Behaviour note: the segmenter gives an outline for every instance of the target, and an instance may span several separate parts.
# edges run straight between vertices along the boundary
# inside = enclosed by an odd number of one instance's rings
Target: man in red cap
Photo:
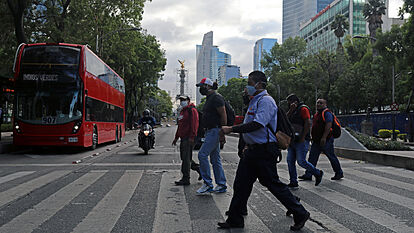
[[[179,98],[182,109],[178,118],[178,127],[172,145],[176,145],[179,138],[181,139],[180,146],[180,155],[182,162],[181,168],[182,176],[181,180],[175,182],[176,185],[190,185],[190,168],[200,173],[199,165],[192,160],[192,153],[194,145],[194,140],[197,134],[198,127],[199,123],[199,118],[198,113],[193,103],[190,102],[190,98],[187,96],[180,96]]]

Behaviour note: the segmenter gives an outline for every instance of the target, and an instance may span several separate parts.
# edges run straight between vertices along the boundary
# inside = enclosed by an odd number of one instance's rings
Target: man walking
[[[199,125],[198,113],[193,103],[190,102],[190,98],[187,96],[180,96],[179,98],[182,109],[178,118],[178,127],[172,145],[176,145],[179,138],[181,139],[180,146],[180,157],[182,161],[181,169],[182,177],[179,181],[175,181],[175,185],[190,185],[190,168],[200,173],[199,165],[192,160],[192,153],[194,145],[194,140],[197,134],[198,125]]]
[[[344,177],[342,169],[338,159],[334,152],[334,139],[332,135],[332,126],[334,118],[333,115],[327,107],[327,101],[324,99],[318,99],[316,103],[317,109],[317,113],[314,114],[311,133],[312,135],[312,144],[308,161],[314,166],[316,167],[319,157],[320,153],[323,152],[328,158],[335,173],[331,180],[339,180]],[[304,175],[299,177],[299,179],[306,180],[312,180],[312,174],[307,170]]]
[[[281,153],[278,147],[276,137],[274,133],[277,127],[277,113],[278,109],[273,98],[267,94],[266,88],[267,80],[264,73],[260,71],[254,71],[249,74],[247,90],[248,94],[253,97],[250,101],[248,111],[245,116],[244,123],[240,125],[229,127],[223,126],[222,129],[225,134],[233,132],[238,133],[242,133],[247,146],[244,155],[241,159],[238,166],[234,183],[234,191],[226,221],[217,223],[220,228],[244,228],[243,210],[246,205],[256,179],[263,185],[287,208],[290,213],[293,213],[294,223],[290,230],[299,230],[304,226],[310,215],[290,191],[286,184],[282,183],[279,179],[276,166],[277,158]]]
[[[290,183],[287,185],[291,188],[297,188],[298,186],[296,166],[295,165],[297,160],[298,165],[305,169],[311,174],[315,176],[316,180],[315,185],[318,186],[322,179],[323,173],[322,171],[317,169],[310,163],[306,159],[306,155],[308,151],[309,147],[310,139],[310,126],[311,122],[310,118],[310,114],[308,106],[304,105],[295,94],[292,94],[287,97],[287,101],[290,107],[289,111],[287,113],[288,118],[292,125],[295,130],[295,139],[290,145],[288,149],[287,161],[290,179]]]
[[[227,125],[227,118],[224,99],[222,96],[216,93],[218,87],[217,83],[213,83],[211,79],[205,78],[195,85],[200,88],[199,90],[200,94],[205,95],[206,99],[202,113],[202,120],[203,128],[205,128],[205,140],[199,151],[198,156],[200,164],[200,172],[204,182],[203,186],[197,190],[197,194],[204,194],[212,192],[222,193],[227,191],[226,180],[220,157],[220,127]],[[213,168],[214,176],[217,186],[213,188],[209,162],[207,157],[209,157]]]

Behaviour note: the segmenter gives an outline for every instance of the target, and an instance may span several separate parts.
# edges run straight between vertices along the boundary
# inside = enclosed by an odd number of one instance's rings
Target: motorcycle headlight
[[[144,133],[145,136],[148,136],[150,132],[149,130],[145,130]]]

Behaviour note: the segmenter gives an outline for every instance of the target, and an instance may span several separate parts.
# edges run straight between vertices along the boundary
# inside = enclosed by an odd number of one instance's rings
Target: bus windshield
[[[16,115],[17,119],[33,124],[62,124],[82,118],[82,97],[83,83],[79,75],[79,70],[80,48],[67,46],[47,45],[26,47],[22,54],[20,72],[16,82]]]

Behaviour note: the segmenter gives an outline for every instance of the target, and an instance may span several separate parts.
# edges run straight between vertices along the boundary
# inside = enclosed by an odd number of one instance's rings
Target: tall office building
[[[282,42],[283,42],[290,37],[294,37],[299,36],[299,32],[300,24],[306,22],[317,13],[321,10],[325,8],[329,3],[333,2],[333,0],[283,0],[283,13],[282,36]]]
[[[235,65],[223,65],[219,67],[218,72],[218,86],[227,85],[229,79],[230,80],[232,78],[240,78],[240,67]]]
[[[229,54],[219,51],[218,47],[213,45],[213,32],[212,31],[205,33],[203,38],[202,45],[196,45],[196,83],[198,83],[205,77],[209,78],[214,81],[218,79],[218,70],[220,66],[225,65],[231,64],[231,57]],[[197,90],[196,95],[196,104],[200,103],[202,96]]]
[[[256,42],[254,47],[253,62],[253,70],[257,70],[264,71],[264,70],[260,63],[263,58],[265,52],[269,54],[273,46],[277,43],[277,39],[267,38],[263,38],[257,41]]]

